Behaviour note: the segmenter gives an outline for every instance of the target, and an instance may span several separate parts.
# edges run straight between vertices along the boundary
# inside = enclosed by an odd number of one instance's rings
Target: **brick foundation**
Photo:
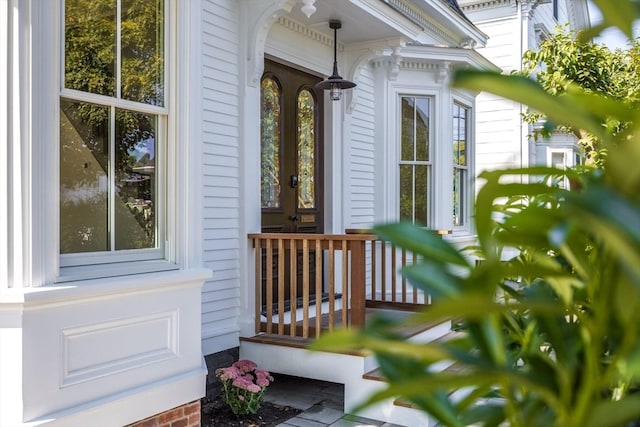
[[[180,406],[129,425],[125,427],[201,427],[201,408],[200,401],[195,401],[190,403]]]

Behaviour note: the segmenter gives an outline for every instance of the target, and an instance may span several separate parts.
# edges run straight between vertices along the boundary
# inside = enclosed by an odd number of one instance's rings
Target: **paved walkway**
[[[303,412],[281,424],[277,427],[400,427],[395,425],[365,418],[350,415],[343,412],[344,398],[344,385],[322,381],[318,381],[288,376],[278,375],[275,382],[270,386],[265,395],[265,400],[279,405],[288,406],[302,410]]]

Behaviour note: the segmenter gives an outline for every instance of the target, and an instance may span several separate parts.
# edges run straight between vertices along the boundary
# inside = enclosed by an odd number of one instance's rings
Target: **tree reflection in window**
[[[429,190],[431,172],[430,145],[430,98],[426,97],[402,96],[401,101],[401,123],[399,177],[399,211],[400,219],[429,226],[429,203],[430,199]]]
[[[314,111],[315,101],[310,91],[304,88],[298,95],[297,108],[297,155],[298,177],[299,181],[298,188],[298,208],[307,209],[315,208],[315,185],[314,178],[315,172],[314,168],[315,150],[315,122]]]
[[[280,148],[281,144],[280,135],[280,110],[281,94],[280,89],[277,83],[273,78],[266,77],[262,79],[261,88],[261,204],[262,208],[279,208],[281,188],[280,179]]]
[[[88,103],[62,99],[60,103],[61,109],[60,137],[61,141],[60,162],[60,253],[73,253],[152,248],[156,246],[156,185],[155,169],[156,131],[157,125],[155,116],[114,108],[115,123],[110,120],[112,107],[106,107]]]
[[[466,186],[468,171],[468,167],[466,157],[468,133],[467,123],[468,109],[456,103],[453,110],[453,207],[453,226],[461,226],[465,225],[465,201],[467,194]]]

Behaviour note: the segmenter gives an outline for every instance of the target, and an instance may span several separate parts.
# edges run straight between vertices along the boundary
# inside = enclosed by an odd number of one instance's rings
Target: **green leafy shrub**
[[[366,348],[374,352],[389,386],[371,397],[365,404],[401,396],[448,426],[484,425],[590,427],[623,426],[640,420],[640,169],[640,112],[622,102],[569,85],[560,95],[551,94],[527,77],[474,71],[460,71],[454,76],[453,85],[467,89],[488,91],[528,105],[553,120],[594,135],[608,152],[606,167],[563,171],[544,167],[485,172],[479,177],[485,182],[478,193],[475,211],[478,245],[460,252],[432,232],[406,223],[376,226],[376,234],[416,254],[425,261],[405,268],[403,272],[412,284],[433,295],[433,305],[409,318],[409,323],[452,321],[460,332],[452,339],[422,344],[405,341],[397,332],[399,325],[390,320],[378,319],[361,331],[343,330],[321,338],[315,348],[336,350]],[[614,6],[600,0],[604,13],[615,8],[614,24],[635,15],[620,16],[620,11],[634,8],[631,1],[616,1]],[[629,123],[624,132],[613,132],[603,124],[611,120]],[[554,184],[566,178],[571,182],[570,190]],[[436,367],[445,359],[453,365],[447,370]]]

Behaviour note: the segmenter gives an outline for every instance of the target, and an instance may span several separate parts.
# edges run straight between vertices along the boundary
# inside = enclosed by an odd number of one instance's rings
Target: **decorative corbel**
[[[438,71],[437,75],[436,80],[437,83],[441,83],[445,82],[448,78],[449,76],[450,66],[450,62],[443,62],[438,65]]]
[[[511,0],[510,3],[514,11],[517,11],[519,7],[523,17],[525,14],[528,18],[532,17],[530,15],[534,9],[538,6],[539,3],[547,3],[549,0]]]
[[[248,38],[247,41],[247,84],[252,87],[257,87],[264,71],[264,52],[267,36],[270,29],[280,16],[290,13],[297,0],[272,0],[268,2],[264,0],[244,0],[248,3],[246,9],[246,21]]]
[[[386,57],[385,61],[380,60],[380,64],[384,64],[389,67],[389,80],[397,79],[399,72],[401,63],[403,58],[401,54],[402,49],[406,46],[406,40],[399,38],[394,38],[366,45],[360,52],[355,60],[352,64],[348,74],[350,80],[357,83],[362,69],[367,64],[371,61],[382,56]],[[351,113],[356,107],[358,100],[358,86],[347,93],[347,113]]]
[[[398,77],[400,70],[400,66],[403,58],[400,52],[404,44],[401,46],[399,45],[392,48],[392,52],[391,57],[392,59],[389,70],[389,81],[396,81]]]

